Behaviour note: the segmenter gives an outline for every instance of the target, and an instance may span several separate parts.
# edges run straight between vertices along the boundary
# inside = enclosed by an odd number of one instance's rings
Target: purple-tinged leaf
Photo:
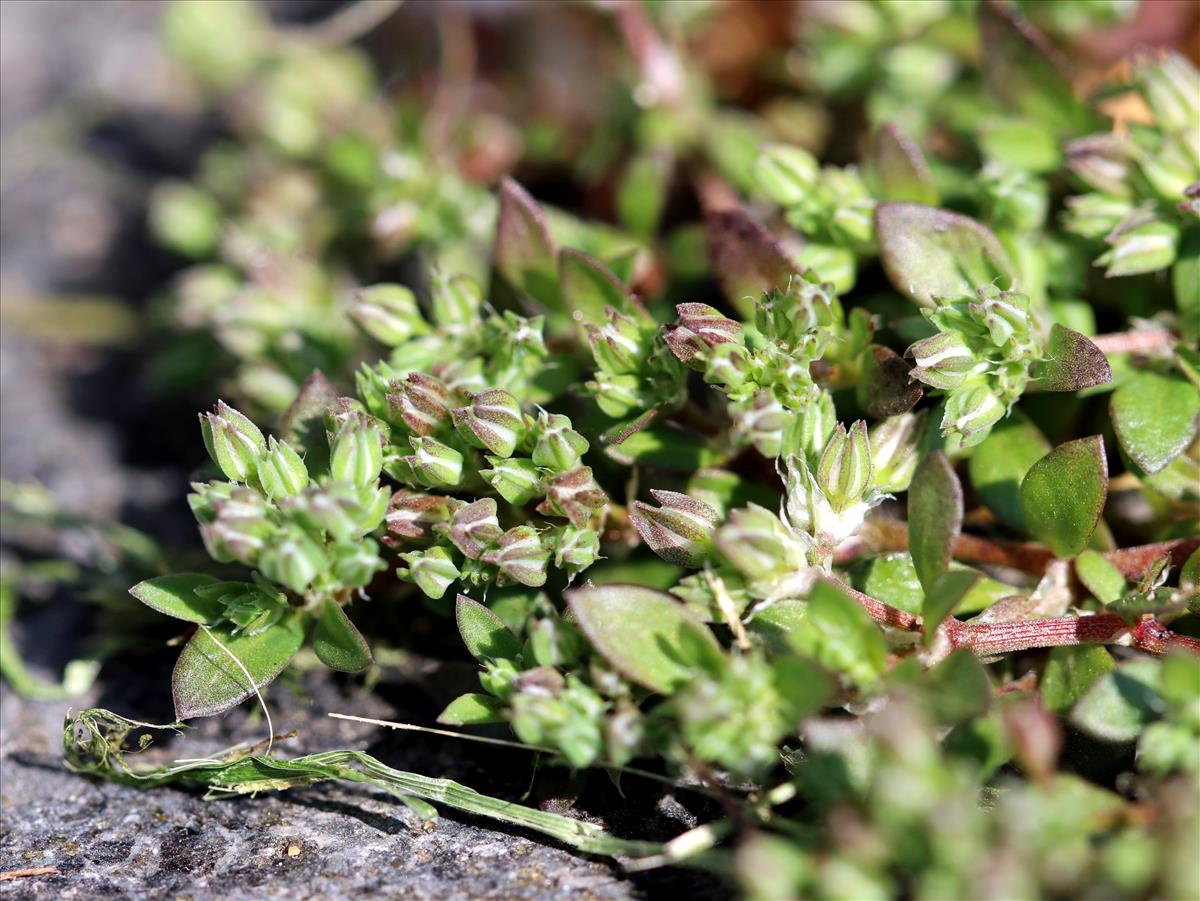
[[[865,413],[872,418],[881,419],[902,414],[912,409],[923,395],[922,387],[910,378],[911,365],[889,348],[882,345],[870,345],[864,357],[863,375],[858,388],[858,399]]]
[[[714,273],[725,295],[741,314],[751,316],[762,294],[778,288],[785,289],[793,277],[798,277],[803,269],[787,255],[782,246],[767,230],[753,220],[743,210],[734,208],[709,212],[706,217],[708,253]]]
[[[1112,382],[1111,368],[1104,354],[1089,338],[1056,322],[1051,329],[1044,358],[1034,369],[1031,388],[1052,392],[1069,392]]]
[[[495,234],[494,257],[497,268],[506,281],[543,302],[547,301],[547,293],[557,281],[557,249],[549,230],[544,213],[529,194],[514,180],[505,178],[499,189],[499,210]]]
[[[1200,389],[1185,379],[1146,369],[1135,372],[1123,381],[1110,400],[1110,414],[1120,446],[1146,474],[1154,474],[1164,469],[1184,451],[1196,437],[1200,421]]]
[[[875,209],[876,234],[885,271],[894,286],[922,306],[933,306],[935,299],[965,296],[974,297],[977,288],[1001,280],[1000,288],[1015,288],[1015,271],[998,239],[990,230],[975,220],[953,212],[913,203],[883,203]]]
[[[628,679],[654,691],[665,693],[675,690],[691,680],[707,655],[720,655],[720,648],[710,631],[690,614],[686,607],[671,594],[637,585],[611,584],[580,588],[566,592],[565,597],[582,630],[594,647],[614,668]]]
[[[908,506],[910,554],[919,580],[927,593],[939,577],[948,570],[952,557],[953,545],[961,531],[963,512],[963,495],[961,485],[952,465],[941,451],[929,455],[918,466],[909,489]]]
[[[885,201],[906,201],[936,206],[939,201],[938,192],[932,181],[924,156],[919,148],[905,132],[893,123],[888,122],[880,126],[872,135],[867,154],[868,173],[876,188],[877,196]]]
[[[1107,494],[1108,476],[1103,440],[1099,435],[1061,444],[1032,466],[1021,483],[1020,496],[1026,521],[1033,536],[1049,546],[1058,557],[1067,558],[1075,556],[1086,547],[1100,519]]]

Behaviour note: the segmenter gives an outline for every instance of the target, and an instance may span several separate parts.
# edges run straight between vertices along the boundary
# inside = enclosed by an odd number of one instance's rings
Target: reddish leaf
[[[741,209],[726,209],[709,212],[706,218],[709,256],[715,274],[727,298],[745,315],[751,315],[763,293],[779,288],[785,288],[793,277],[798,277],[802,270],[786,253],[778,241]]]

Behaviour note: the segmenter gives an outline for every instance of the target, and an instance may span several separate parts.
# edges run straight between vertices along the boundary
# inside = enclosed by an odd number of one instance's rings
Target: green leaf
[[[1196,436],[1200,412],[1200,389],[1185,379],[1151,370],[1140,370],[1125,380],[1113,394],[1110,403],[1110,413],[1116,434],[1122,448],[1145,473],[1153,474],[1162,470],[1184,451]]]
[[[908,506],[910,551],[919,580],[927,591],[949,567],[954,543],[960,533],[963,515],[963,501],[962,488],[951,464],[942,452],[934,452],[923,459],[916,471],[909,489]]]
[[[986,712],[990,704],[992,693],[991,685],[985,669],[974,653],[966,649],[959,649],[931,669],[927,675],[928,698],[931,710],[940,723],[950,725],[970,720]]]
[[[899,415],[911,410],[923,395],[923,386],[909,377],[911,365],[889,348],[881,345],[870,345],[863,357],[863,373],[857,389],[857,399],[864,412],[872,418],[883,418]]]
[[[1106,356],[1091,340],[1082,334],[1055,322],[1051,328],[1043,358],[1037,363],[1032,372],[1031,389],[1050,392],[1071,392],[1112,382],[1112,371]]]
[[[326,599],[315,627],[312,640],[313,648],[318,657],[326,666],[338,671],[354,673],[363,670],[374,661],[368,644],[358,630],[349,619],[342,606],[332,599]]]
[[[822,581],[815,586],[809,596],[807,613],[793,634],[795,647],[802,653],[814,659],[832,672],[843,674],[858,685],[866,685],[875,681],[886,669],[887,646],[881,631],[858,604],[835,585]]]
[[[867,158],[868,174],[876,189],[876,196],[880,199],[890,201],[907,201],[935,206],[939,201],[937,190],[931,178],[923,153],[907,134],[893,123],[887,122],[880,126],[872,135]]]
[[[560,291],[568,309],[578,323],[602,324],[605,320],[605,307],[609,306],[626,315],[640,316],[641,312],[624,286],[611,271],[598,260],[578,250],[565,249],[560,252],[558,261]]]
[[[981,577],[980,573],[970,570],[953,570],[940,575],[927,590],[922,607],[922,617],[924,624],[924,643],[930,645],[936,637],[936,629],[947,616],[953,611]]]
[[[618,444],[606,446],[605,453],[612,459],[626,466],[636,465],[689,473],[719,464],[721,455],[711,442],[698,434],[667,426],[654,426],[632,433]]]
[[[837,689],[836,680],[815,663],[797,656],[783,655],[771,661],[776,684],[785,702],[787,719],[794,724],[818,712]]]
[[[1126,588],[1126,582],[1120,571],[1101,554],[1093,550],[1088,549],[1081,552],[1075,561],[1075,570],[1080,580],[1097,599],[1106,604],[1116,601],[1124,595]]]
[[[1015,411],[1009,418],[997,424],[986,439],[972,450],[968,465],[971,484],[988,508],[1004,523],[1023,530],[1027,528],[1019,494],[1020,484],[1031,467],[1053,448],[1033,423],[1019,411]]]
[[[1001,279],[1005,289],[1015,287],[1015,271],[997,237],[982,224],[963,215],[919,204],[892,202],[878,205],[875,212],[876,234],[885,271],[894,286],[922,306],[933,306],[935,298],[974,297],[976,289]]]
[[[1181,239],[1176,262],[1172,268],[1172,278],[1181,336],[1187,341],[1194,342],[1200,339],[1200,228],[1193,227],[1184,231]]]
[[[499,700],[489,695],[478,693],[466,693],[452,701],[437,718],[437,722],[448,725],[474,725],[503,722],[503,706]]]
[[[911,613],[921,615],[925,595],[909,554],[904,552],[892,552],[876,556],[857,567],[854,573],[854,586],[872,597]],[[952,612],[959,614],[973,613],[988,608],[997,601],[1013,593],[1013,587],[982,575],[961,599]],[[952,560],[949,572],[978,572]]]
[[[800,275],[801,267],[789,257],[780,244],[772,235],[740,209],[728,209],[711,212],[706,216],[707,240],[711,267],[726,297],[739,312],[752,318],[761,295],[777,288],[786,288],[792,278]]]
[[[1043,703],[1047,710],[1060,715],[1066,714],[1095,681],[1115,667],[1112,655],[1101,645],[1081,645],[1060,647],[1051,650],[1040,681],[1040,690]]]
[[[235,706],[271,682],[290,661],[303,642],[305,630],[305,615],[299,611],[289,611],[278,623],[255,635],[233,635],[228,625],[211,628],[201,627],[186,644],[173,670],[172,687],[177,720],[181,720],[218,714]]]
[[[596,650],[619,672],[632,681],[658,692],[668,693],[688,683],[705,660],[696,656],[720,655],[720,648],[710,631],[687,611],[683,604],[669,594],[637,585],[608,585],[575,589],[565,593],[570,608],[583,631]]]
[[[1027,523],[1033,536],[1049,546],[1058,557],[1073,557],[1085,548],[1102,514],[1107,493],[1108,478],[1103,439],[1098,435],[1061,444],[1031,467],[1021,485],[1020,496]]]
[[[749,624],[749,630],[763,637],[766,647],[775,653],[786,653],[794,650],[793,637],[795,631],[803,621],[807,608],[805,601],[781,600],[756,613]]]
[[[1134,741],[1147,725],[1159,718],[1161,703],[1158,691],[1161,669],[1159,660],[1139,659],[1124,663],[1101,676],[1083,695],[1070,714],[1072,724],[1095,738],[1112,743],[1125,743]]]
[[[180,573],[142,581],[128,590],[131,595],[154,610],[177,619],[199,624],[211,624],[222,618],[226,606],[218,599],[205,599],[195,595],[195,588],[215,583],[216,579],[209,575],[197,573]]]
[[[469,652],[480,662],[496,659],[516,659],[521,653],[521,643],[496,614],[487,607],[459,593],[456,605],[456,619],[460,634]]]

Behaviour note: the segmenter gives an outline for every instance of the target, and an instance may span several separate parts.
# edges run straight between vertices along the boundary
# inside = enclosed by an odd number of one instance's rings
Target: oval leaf
[[[1161,471],[1180,455],[1195,438],[1200,417],[1200,390],[1187,380],[1149,370],[1143,370],[1129,376],[1114,393],[1110,401],[1110,413],[1116,434],[1122,448],[1145,473],[1152,474]]]
[[[699,662],[697,652],[719,654],[719,646],[709,630],[691,615],[681,603],[670,594],[636,585],[607,585],[581,588],[566,593],[568,604],[583,631],[595,648],[616,670],[632,681],[658,692],[667,693],[692,680]]]
[[[1095,738],[1112,743],[1125,743],[1134,741],[1148,724],[1159,718],[1162,703],[1157,690],[1160,682],[1161,664],[1158,660],[1140,659],[1127,662],[1105,673],[1092,684],[1072,710],[1070,718],[1074,725]]]
[[[198,630],[186,644],[173,670],[172,687],[177,720],[219,714],[235,706],[271,682],[287,666],[304,640],[304,615],[299,612],[289,612],[279,622],[257,635],[232,635],[229,625]]]
[[[977,288],[1001,279],[1003,288],[1013,288],[1015,281],[1015,271],[998,239],[988,228],[973,219],[959,214],[919,204],[894,202],[881,204],[875,210],[875,225],[882,261],[889,279],[896,288],[923,306],[932,306],[937,298],[974,296]]]
[[[908,505],[910,553],[919,579],[925,590],[929,591],[938,578],[949,569],[954,543],[961,531],[963,512],[963,496],[960,482],[949,460],[939,451],[929,455],[918,466],[909,489]]]
[[[224,614],[225,606],[219,599],[202,599],[194,593],[197,587],[214,583],[216,579],[209,575],[197,573],[180,573],[143,581],[129,589],[129,593],[140,601],[158,612],[185,621],[200,624],[214,623]]]
[[[752,316],[762,294],[778,288],[786,288],[791,278],[798,276],[802,268],[791,259],[773,236],[740,209],[727,209],[710,212],[706,217],[707,242],[712,269],[726,297],[744,315]]]
[[[1069,392],[1112,382],[1111,368],[1104,354],[1090,339],[1078,332],[1056,323],[1051,328],[1044,357],[1034,368],[1031,388],[1052,392]]]
[[[475,725],[499,722],[504,720],[502,712],[503,706],[499,700],[489,695],[478,693],[468,693],[460,696],[450,703],[437,718],[437,722],[448,725]]]
[[[924,394],[921,385],[910,378],[911,365],[887,346],[870,345],[864,357],[864,370],[858,389],[858,401],[868,416],[881,419],[902,414],[912,409]]]
[[[1033,423],[1021,413],[1015,411],[1009,418],[997,424],[986,439],[972,450],[968,465],[971,484],[988,508],[1002,522],[1022,530],[1027,528],[1019,492],[1021,482],[1034,464],[1052,450],[1052,446]]]
[[[793,644],[802,653],[814,659],[831,671],[843,674],[858,685],[866,685],[876,680],[886,669],[887,646],[880,628],[857,603],[839,587],[823,580],[815,586],[809,596],[807,613],[792,634]]]
[[[342,606],[332,599],[326,599],[323,606],[313,634],[313,648],[319,659],[332,669],[352,673],[361,671],[371,664],[373,659],[369,646],[361,634],[349,619]]]
[[[577,322],[599,325],[605,321],[605,307],[611,307],[626,315],[641,316],[641,310],[624,286],[611,271],[599,261],[585,253],[572,249],[563,249],[559,255],[559,286],[566,306]]]
[[[1026,520],[1033,536],[1048,545],[1058,557],[1073,557],[1085,548],[1101,516],[1107,493],[1108,476],[1103,440],[1099,435],[1061,444],[1031,467],[1021,485],[1020,496]]]
[[[485,606],[459,593],[456,606],[456,619],[460,634],[469,652],[480,662],[493,659],[513,659],[519,656],[521,649],[520,642],[495,613]]]
[[[880,199],[890,201],[906,201],[935,206],[939,199],[922,152],[907,134],[895,124],[888,122],[880,126],[873,134],[868,151],[868,170]]]
[[[1047,710],[1059,715],[1067,713],[1090,686],[1115,666],[1112,656],[1103,646],[1097,645],[1055,647],[1050,653],[1039,684],[1043,703]]]

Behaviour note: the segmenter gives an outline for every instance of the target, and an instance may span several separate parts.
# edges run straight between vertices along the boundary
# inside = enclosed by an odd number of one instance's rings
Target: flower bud
[[[734,420],[734,433],[742,442],[751,442],[761,455],[768,458],[778,457],[782,449],[783,430],[789,423],[790,415],[770,391],[759,391],[751,401],[730,405],[729,410]]]
[[[869,442],[865,421],[859,420],[852,425],[849,431],[839,423],[822,456],[817,471],[817,481],[831,505],[834,512],[839,513],[861,500],[871,483],[872,468]]]
[[[1154,114],[1158,125],[1164,132],[1180,132],[1186,129],[1196,129],[1200,123],[1197,99],[1200,95],[1200,74],[1184,56],[1174,52],[1169,52],[1145,61],[1135,68],[1135,78],[1141,92]]]
[[[266,442],[262,433],[249,418],[222,401],[218,401],[213,413],[200,415],[203,439],[210,456],[229,480],[243,483],[253,480],[256,474],[258,460],[266,450]]]
[[[401,489],[392,496],[387,509],[386,520],[389,533],[413,540],[431,540],[435,534],[434,526],[450,522],[453,513],[462,502],[448,496],[417,494]]]
[[[414,453],[407,458],[417,481],[428,488],[456,486],[462,478],[464,459],[462,454],[445,444],[429,437],[412,437],[409,441]]]
[[[825,286],[797,278],[787,291],[777,289],[766,296],[756,309],[756,325],[763,335],[792,349],[800,345],[803,336],[814,329],[830,326],[834,321],[833,304]]]
[[[418,372],[412,372],[403,379],[393,382],[389,387],[388,399],[392,416],[398,416],[411,431],[420,436],[427,436],[450,423],[452,396],[448,388],[440,379]]]
[[[1129,200],[1100,193],[1089,193],[1065,199],[1066,211],[1063,216],[1063,225],[1070,232],[1093,240],[1101,238],[1113,231],[1121,222],[1133,212],[1134,206]]]
[[[1096,264],[1107,266],[1105,277],[1116,277],[1155,272],[1169,267],[1176,259],[1179,236],[1178,226],[1168,222],[1138,217],[1138,221],[1132,222],[1128,219],[1109,235],[1106,240],[1111,248],[1095,260]]]
[[[436,546],[422,551],[416,551],[400,555],[401,559],[408,564],[407,568],[397,568],[397,576],[415,583],[428,598],[440,599],[450,585],[459,579],[460,571],[455,565],[449,551],[445,547]]]
[[[433,317],[442,330],[454,334],[463,332],[479,327],[479,312],[483,302],[482,293],[477,283],[468,276],[460,274],[447,278],[436,273],[432,279],[431,292]]]
[[[546,498],[536,509],[545,515],[566,517],[576,527],[584,527],[594,512],[603,508],[608,500],[607,495],[595,482],[591,468],[579,467],[572,470],[549,477],[545,480],[543,488]]]
[[[888,493],[906,490],[910,484],[918,462],[917,444],[921,434],[925,413],[918,414],[908,413],[890,417],[879,422],[870,431],[870,441],[875,487],[880,491]]]
[[[344,587],[356,588],[366,586],[374,577],[375,573],[387,568],[386,564],[380,557],[378,543],[368,537],[359,541],[335,545],[333,551],[334,561],[332,570],[335,578]]]
[[[447,532],[449,539],[462,554],[470,559],[479,559],[486,550],[493,545],[503,532],[498,523],[496,500],[489,498],[485,498],[459,507],[453,514]]]
[[[558,568],[566,570],[573,574],[589,567],[599,558],[600,543],[598,531],[588,528],[577,528],[571,524],[561,528],[553,542],[555,564]]]
[[[781,455],[791,455],[802,456],[811,464],[815,466],[833,434],[837,424],[836,410],[831,393],[814,385],[809,388],[810,398],[792,418],[783,432]]]
[[[613,418],[623,418],[652,405],[647,404],[641,390],[645,383],[644,377],[631,374],[620,375],[598,370],[593,380],[586,383],[586,387],[603,413]]]
[[[236,560],[247,565],[253,565],[266,545],[266,541],[276,528],[268,517],[268,508],[265,500],[257,491],[245,486],[236,486],[225,495],[216,497],[212,503],[212,521],[201,526],[202,537],[207,548],[214,558],[221,562]]]
[[[677,324],[664,326],[663,338],[668,348],[675,357],[690,368],[701,371],[705,368],[709,345],[703,341],[699,335],[687,328]]]
[[[538,467],[530,460],[522,458],[504,458],[487,456],[487,460],[492,468],[487,470],[481,470],[479,474],[495,491],[509,503],[515,506],[523,506],[541,495],[542,475]]]
[[[711,306],[698,303],[684,303],[676,305],[677,320],[678,326],[692,332],[706,345],[710,347],[725,343],[744,343],[743,328],[742,324],[725,316]]]
[[[726,392],[735,392],[747,382],[749,363],[747,350],[738,344],[727,343],[714,346],[707,351],[707,360],[704,370],[704,379],[706,383],[722,386]]]
[[[818,177],[818,162],[812,155],[800,147],[777,144],[771,144],[763,147],[753,170],[754,179],[759,188],[773,201],[784,207],[792,206],[802,201],[815,185]]]
[[[564,472],[571,469],[577,465],[581,457],[589,448],[589,442],[581,435],[572,429],[569,418],[559,414],[549,414],[543,411],[539,417],[535,431],[536,441],[532,455],[533,462],[538,466],[548,468],[558,472]]]
[[[412,291],[403,285],[381,284],[362,289],[358,292],[355,303],[350,307],[349,314],[368,335],[386,345],[395,346],[401,345],[416,335],[427,333],[430,328],[421,315],[416,299]]]
[[[968,306],[971,312],[988,330],[992,343],[999,347],[1003,347],[1010,342],[1026,347],[1032,340],[1034,325],[1028,310],[1028,298],[1024,295],[1014,292],[998,291],[989,287],[979,291],[981,301]]]
[[[537,530],[530,526],[518,526],[507,531],[501,536],[496,546],[483,555],[484,562],[497,566],[501,574],[501,582],[513,581],[529,587],[539,587],[545,583],[547,575],[547,566],[551,550],[545,546]]]
[[[651,493],[661,507],[657,509],[639,501],[634,502],[630,514],[631,520],[644,541],[659,556],[668,562],[681,566],[700,567],[712,551],[714,530],[717,522],[718,514],[712,507],[685,494],[652,489]]]
[[[293,528],[273,542],[260,558],[259,568],[270,579],[300,593],[307,589],[328,563],[322,548],[301,529]]]
[[[453,409],[453,420],[458,433],[471,445],[488,450],[495,456],[510,457],[525,434],[525,421],[519,402],[511,393],[501,389],[490,389],[472,395],[469,405]]]
[[[269,437],[267,454],[258,463],[257,471],[259,482],[269,498],[274,499],[297,494],[307,486],[309,477],[305,464],[298,454],[285,442],[278,441],[273,437]]]
[[[356,486],[365,486],[378,479],[382,466],[382,451],[383,441],[380,429],[371,418],[362,415],[348,419],[341,427],[332,445],[330,461],[330,475],[332,479],[349,482]]]
[[[1006,415],[1006,407],[985,384],[973,382],[960,387],[949,393],[941,426],[943,435],[958,435],[965,446],[973,446],[985,438],[993,425]]]
[[[1099,134],[1078,139],[1068,143],[1065,148],[1068,168],[1090,188],[1113,198],[1126,198],[1132,194],[1128,184],[1130,162],[1129,149],[1123,138],[1113,134]]]
[[[909,347],[906,354],[914,359],[915,365],[909,376],[935,388],[951,389],[961,384],[978,364],[974,353],[962,335],[956,331],[947,331],[919,341]]]
[[[636,320],[610,307],[605,307],[606,322],[600,327],[586,323],[585,328],[595,361],[599,370],[616,375],[636,373],[647,353],[641,330]]]
[[[718,528],[715,535],[715,545],[725,559],[736,569],[751,581],[758,582],[771,580],[804,563],[803,551],[798,542],[777,515],[755,503],[732,511],[725,524]]]

